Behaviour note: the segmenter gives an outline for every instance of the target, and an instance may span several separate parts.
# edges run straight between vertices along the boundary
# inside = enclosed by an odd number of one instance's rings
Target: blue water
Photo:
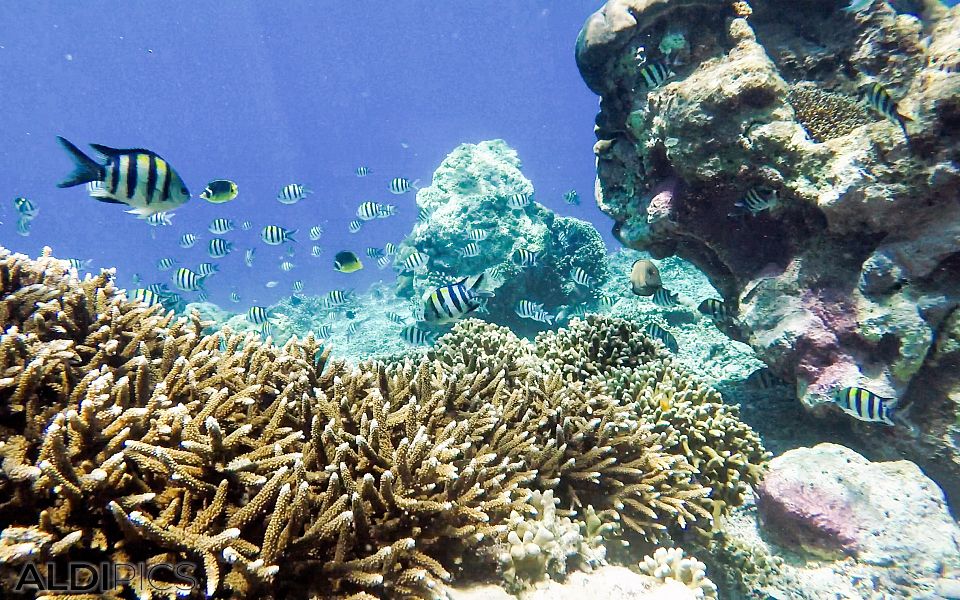
[[[207,283],[212,300],[229,307],[229,291],[238,288],[243,304],[273,302],[288,294],[293,280],[303,280],[307,294],[345,287],[364,289],[370,282],[393,277],[366,258],[366,269],[349,276],[333,271],[333,255],[345,248],[361,254],[367,246],[399,241],[409,232],[416,215],[414,195],[392,196],[386,188],[390,178],[401,176],[426,184],[443,157],[459,143],[502,137],[519,151],[526,176],[535,183],[537,200],[558,212],[593,220],[607,235],[609,221],[593,204],[593,122],[598,99],[582,84],[573,59],[573,43],[584,20],[601,2],[570,0],[562,2],[439,3],[435,2],[264,3],[199,1],[187,4],[98,2],[0,6],[0,104],[3,108],[0,143],[0,245],[33,255],[49,244],[58,256],[93,260],[92,268],[117,266],[121,286],[131,287],[130,275],[140,273],[146,283],[168,281],[172,272],[157,272],[156,260],[171,256],[192,269],[205,260],[219,263],[222,271]],[[92,201],[83,188],[59,189],[54,185],[71,170],[70,161],[54,139],[60,134],[84,149],[91,142],[122,148],[143,147],[157,152],[175,167],[196,197],[210,179],[229,178],[239,183],[240,195],[234,202],[215,206],[195,198],[177,210],[171,227],[154,229],[124,211],[125,206]],[[254,229],[225,235],[237,246],[231,256],[215,261],[206,255],[207,227],[215,217],[254,221]],[[285,251],[259,242],[259,231],[265,223],[300,229],[293,271],[285,274],[277,267]],[[364,199],[397,204],[397,217],[369,222],[358,236],[347,233],[347,225]],[[17,235],[12,199],[26,195],[41,209],[28,238]],[[295,206],[282,205],[274,199],[280,187],[293,181],[305,184],[315,193]],[[323,257],[312,258],[306,228],[324,223]],[[183,232],[200,233],[201,241],[189,251],[177,247]],[[575,188],[583,199],[581,207],[566,206],[561,194]],[[254,269],[243,266],[243,250],[258,247]],[[373,171],[361,180],[353,172],[361,164]],[[263,287],[270,279],[280,283],[273,289]]]

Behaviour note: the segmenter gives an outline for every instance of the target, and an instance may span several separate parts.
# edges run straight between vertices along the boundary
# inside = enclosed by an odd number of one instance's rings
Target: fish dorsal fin
[[[130,154],[143,153],[141,154],[156,155],[152,151],[141,148],[125,149],[117,149],[99,144],[89,144],[98,154],[109,157]]]

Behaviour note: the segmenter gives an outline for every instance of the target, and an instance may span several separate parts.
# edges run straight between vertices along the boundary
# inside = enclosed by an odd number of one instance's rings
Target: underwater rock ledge
[[[195,565],[203,587],[180,589],[162,573],[142,585],[161,584],[177,596],[257,598],[442,598],[451,580],[511,573],[516,581],[563,578],[565,570],[603,565],[607,547],[647,554],[690,577],[688,588],[711,589],[700,562],[655,548],[709,530],[756,486],[769,458],[758,437],[718,393],[678,367],[671,356],[627,320],[594,316],[528,342],[500,327],[473,320],[461,322],[425,356],[353,365],[335,360],[312,336],[277,346],[253,333],[238,336],[227,328],[208,336],[197,314],[179,317],[125,297],[108,270],[79,280],[66,262],[45,254],[36,260],[0,248],[0,579],[7,590],[25,562],[65,564],[71,561],[145,563],[186,561]]]
[[[612,0],[586,21],[577,43],[577,59],[585,82],[602,97],[596,121],[597,203],[616,223],[614,232],[624,245],[660,256],[679,255],[706,272],[735,318],[720,325],[728,335],[751,345],[778,376],[794,383],[805,408],[824,419],[841,417],[829,400],[836,390],[854,385],[895,400],[907,426],[854,423],[854,429],[879,458],[909,457],[930,473],[953,499],[960,499],[960,282],[960,78],[960,8],[924,1],[920,17],[899,12],[887,2],[874,2],[861,11],[842,11],[846,3],[835,0],[732,2],[674,2]],[[858,102],[858,94],[874,83],[889,91],[899,111],[912,119],[902,125]],[[776,199],[772,207],[744,211],[735,205],[756,189]],[[674,73],[660,80],[655,63]]]

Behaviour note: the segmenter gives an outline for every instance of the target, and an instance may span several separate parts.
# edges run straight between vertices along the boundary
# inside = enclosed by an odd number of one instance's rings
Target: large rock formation
[[[892,456],[905,452],[941,481],[949,493],[960,495],[960,455],[955,444],[960,401],[960,319],[957,308],[960,298],[960,116],[960,8],[947,9],[938,2],[874,2],[859,12],[840,10],[847,4],[832,0],[733,2],[718,0],[612,0],[588,20],[577,42],[577,60],[586,83],[602,97],[597,122],[597,202],[616,222],[614,232],[625,245],[660,256],[681,255],[705,271],[736,317],[724,331],[750,344],[777,374],[794,382],[804,406],[827,419],[843,418],[827,401],[835,389],[855,385],[898,400],[916,429],[855,425],[867,443]],[[859,92],[872,81],[883,85],[907,116],[908,141],[899,125],[858,101]],[[733,206],[752,188],[767,188],[777,193],[778,205],[754,216]],[[652,62],[666,63],[675,74],[662,86],[650,88],[642,68]],[[900,11],[918,7],[919,16]]]

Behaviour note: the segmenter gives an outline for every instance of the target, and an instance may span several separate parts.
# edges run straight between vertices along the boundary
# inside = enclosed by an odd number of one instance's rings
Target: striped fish
[[[148,290],[157,295],[161,295],[169,293],[168,285],[164,283],[155,283],[147,286]]]
[[[311,256],[316,257],[318,257],[322,255],[322,249],[321,247],[317,245],[313,245],[311,249]]]
[[[566,203],[570,205],[580,205],[580,198],[578,192],[575,190],[569,190],[562,195]]]
[[[749,188],[743,198],[735,204],[736,207],[747,211],[754,216],[766,210],[770,210],[778,205],[778,194],[776,190],[761,186]]]
[[[449,323],[464,317],[479,307],[478,299],[492,297],[494,293],[480,288],[486,275],[482,274],[464,278],[457,282],[426,291],[422,298],[422,313],[424,321],[440,323]]]
[[[218,265],[208,262],[204,262],[199,265],[197,271],[198,275],[202,277],[206,277],[210,275],[214,274],[218,272],[220,268]]]
[[[241,225],[241,229],[244,231],[248,231],[252,229],[253,225],[252,221],[246,220],[244,220]]]
[[[287,204],[294,204],[305,198],[308,195],[312,193],[312,191],[306,188],[301,184],[293,183],[285,186],[278,192],[277,199],[280,203]]]
[[[385,268],[392,263],[392,259],[389,255],[385,255],[377,258],[377,264],[380,269]]]
[[[601,294],[597,297],[598,303],[600,308],[604,310],[608,310],[612,308],[617,302],[617,298],[615,298],[605,294]]]
[[[643,78],[648,88],[652,90],[661,86],[674,74],[663,62],[649,62],[639,69],[640,74]]]
[[[267,322],[269,318],[268,312],[266,308],[261,306],[251,306],[246,315],[246,319],[250,322],[256,325],[260,325]]]
[[[92,261],[92,259],[81,260],[74,258],[70,258],[66,260],[68,260],[70,267],[78,272],[84,271],[89,265]]]
[[[533,267],[537,266],[538,262],[539,253],[521,248],[516,251],[512,256],[512,259],[515,264],[521,267]]]
[[[415,251],[407,257],[402,263],[405,269],[409,271],[416,271],[421,270],[426,266],[429,261],[429,256],[423,253]]]
[[[349,223],[348,229],[351,234],[354,234],[360,231],[363,224],[363,220],[355,219]]]
[[[367,176],[370,172],[369,168],[365,166],[360,166],[356,168],[355,172],[357,177],[363,177]]]
[[[332,327],[327,324],[322,324],[317,327],[317,334],[319,338],[324,339],[329,338],[332,333]]]
[[[648,336],[658,340],[663,343],[665,347],[669,349],[672,353],[677,353],[679,348],[676,338],[668,331],[656,323],[651,322],[644,327],[644,331]]]
[[[157,261],[157,269],[161,271],[166,271],[170,269],[178,262],[176,259],[167,257],[168,258],[162,258]]]
[[[751,387],[766,390],[789,385],[786,381],[777,376],[768,367],[763,367],[750,374],[746,381]]]
[[[517,302],[515,309],[516,314],[524,318],[531,318],[540,311],[543,311],[543,303],[535,303],[525,299],[523,299]]]
[[[386,311],[385,315],[389,321],[399,325],[406,325],[407,319],[397,313],[390,311]]]
[[[323,227],[319,225],[315,225],[309,229],[309,239],[313,241],[319,240],[323,233]]]
[[[587,308],[583,305],[567,306],[559,312],[558,311],[557,320],[571,319],[576,317],[583,319],[587,316]]]
[[[97,193],[105,189],[105,183],[102,181],[94,181],[86,183],[86,188],[88,195],[93,196]]]
[[[369,201],[360,204],[355,214],[363,221],[368,221],[377,218],[381,207],[378,203]]]
[[[184,233],[180,238],[178,245],[182,248],[186,249],[191,248],[195,245],[199,238],[196,234],[190,233]]]
[[[398,195],[407,193],[413,189],[420,189],[416,186],[419,180],[412,182],[405,178],[399,177],[391,180],[389,187],[390,192]]]
[[[253,266],[256,250],[256,248],[249,248],[245,251],[244,258],[244,263],[248,268]]]
[[[212,221],[208,228],[208,231],[214,234],[221,235],[229,232],[235,230],[235,225],[232,220],[225,218],[217,218]]]
[[[142,302],[149,307],[152,307],[162,303],[159,295],[148,289],[134,289],[130,297],[134,300]]]
[[[158,212],[149,215],[146,219],[147,223],[152,226],[168,226],[172,225],[172,218],[176,214],[166,211]]]
[[[385,218],[392,216],[396,213],[396,206],[391,204],[384,205],[378,205],[378,211],[376,217],[380,219]]]
[[[475,242],[470,242],[462,248],[457,250],[458,255],[464,258],[477,257],[481,252],[481,248],[479,244]]]
[[[418,210],[417,221],[420,223],[424,223],[430,220],[434,211],[433,208],[420,207]]]
[[[214,258],[221,258],[228,255],[232,250],[233,246],[232,243],[223,238],[212,238],[208,244],[208,255]]]
[[[701,303],[698,307],[699,312],[709,317],[715,322],[729,322],[733,320],[733,316],[730,310],[722,300],[708,298]]]
[[[350,294],[350,292],[338,289],[334,289],[328,293],[324,300],[324,305],[328,307],[331,306],[338,306],[344,304],[347,300]]]
[[[417,346],[434,344],[436,340],[436,333],[426,331],[415,325],[410,325],[401,330],[400,335],[402,340],[409,344]]]
[[[507,202],[508,207],[513,210],[521,210],[530,205],[532,197],[532,195],[528,193],[517,193],[510,196]]]
[[[391,256],[397,253],[397,248],[396,244],[391,242],[387,242],[384,247],[386,255]]]
[[[901,128],[906,139],[909,143],[909,137],[906,125],[906,121],[911,121],[914,119],[900,113],[899,108],[897,104],[887,90],[879,83],[874,82],[868,85],[862,93],[862,95],[870,107],[892,121],[898,124]]]
[[[371,258],[377,258],[385,255],[384,249],[373,247],[366,247],[366,255]]]
[[[269,225],[264,227],[261,233],[261,240],[270,245],[279,245],[285,242],[295,242],[294,236],[298,230],[297,229],[289,230],[279,226],[273,225]]]
[[[266,340],[272,336],[273,332],[273,328],[271,322],[265,322],[261,324],[259,329],[262,340]]]
[[[294,293],[298,293],[302,292],[304,288],[304,283],[300,280],[295,280],[292,285],[291,288],[293,292]]]
[[[235,303],[239,303],[241,301],[241,297],[237,291],[232,291],[230,295],[230,300]]]
[[[594,284],[594,280],[585,270],[580,267],[574,267],[569,274],[572,281],[581,286],[590,287]]]
[[[477,242],[485,240],[488,236],[488,231],[484,229],[473,229],[469,232],[468,236],[471,241],[477,241]]]
[[[292,262],[288,261],[284,261],[280,263],[279,267],[282,271],[287,272],[291,271],[295,266]]]
[[[185,291],[200,291],[203,287],[203,277],[188,268],[182,267],[175,272],[173,279],[175,286],[179,289]]]
[[[90,146],[103,158],[103,162],[98,164],[65,138],[57,136],[58,141],[73,161],[75,170],[57,185],[62,188],[98,181],[105,183],[103,189],[92,190],[91,197],[104,202],[125,204],[132,208],[129,212],[145,218],[154,213],[172,210],[190,200],[190,192],[176,171],[162,158],[152,151],[141,149],[116,149],[96,144]]]
[[[833,400],[840,409],[861,421],[872,422],[880,422],[890,425],[896,425],[892,419],[895,409],[892,405],[896,401],[891,398],[885,398],[863,388],[855,387],[847,387],[838,390],[834,393]]]
[[[205,290],[201,290],[197,292],[197,300],[200,302],[205,302],[209,299],[209,295]]]
[[[664,308],[671,308],[679,305],[680,303],[677,295],[662,287],[656,289],[652,296],[652,300],[655,305]]]

